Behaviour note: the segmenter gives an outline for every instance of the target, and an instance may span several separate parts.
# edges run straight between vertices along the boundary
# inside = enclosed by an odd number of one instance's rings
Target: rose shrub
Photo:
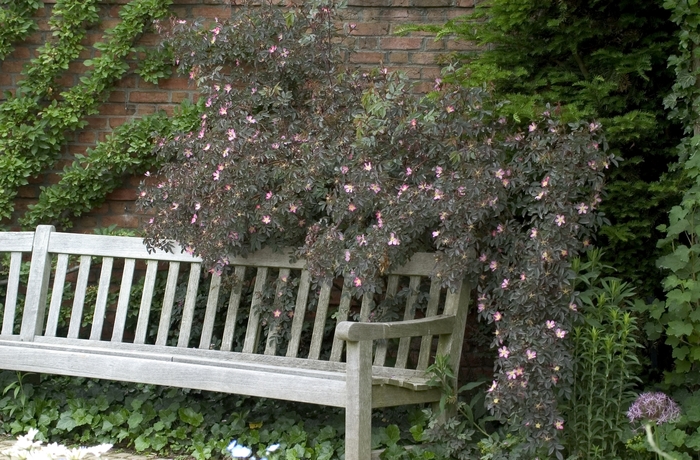
[[[479,317],[495,325],[493,345],[498,351],[495,379],[488,392],[488,406],[502,420],[524,433],[531,450],[562,454],[558,434],[564,422],[557,408],[557,398],[569,395],[572,377],[568,336],[576,310],[571,258],[589,244],[603,217],[596,211],[601,200],[605,168],[614,163],[597,122],[562,124],[555,109],[548,109],[529,126],[519,126],[492,114],[497,104],[485,89],[457,87],[436,82],[435,91],[426,96],[415,95],[405,77],[382,70],[352,73],[339,67],[340,48],[331,6],[306,2],[303,7],[282,9],[271,5],[241,9],[234,19],[207,25],[175,21],[171,39],[179,53],[179,65],[200,87],[207,106],[198,129],[161,140],[156,152],[170,161],[156,174],[154,185],[142,187],[140,203],[155,214],[147,230],[147,243],[154,247],[170,247],[168,239],[178,240],[190,252],[200,255],[213,271],[225,271],[230,255],[245,255],[264,246],[296,248],[296,256],[304,257],[316,279],[341,276],[356,295],[383,290],[379,274],[406,261],[416,250],[436,251],[435,275],[448,287],[468,277],[477,280]]]

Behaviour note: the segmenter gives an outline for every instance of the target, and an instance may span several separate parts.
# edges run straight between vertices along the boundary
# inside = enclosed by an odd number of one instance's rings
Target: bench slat
[[[50,303],[45,336],[56,336],[61,306],[63,299],[63,293],[69,260],[69,255],[65,254],[58,254],[57,263],[52,290],[52,294]]]
[[[209,349],[212,345],[212,339],[215,319],[221,285],[221,276],[216,273],[212,274],[206,307],[203,327],[200,339],[199,348],[202,349]]]
[[[4,335],[12,335],[14,330],[14,326],[16,310],[16,306],[19,287],[22,256],[22,252],[12,252],[10,258],[9,276],[8,276],[4,307],[2,329],[1,333]]]
[[[179,273],[180,262],[170,262],[169,265],[165,291],[164,292],[163,302],[159,322],[156,340],[156,345],[165,345],[167,341],[174,301]]]
[[[134,343],[140,344],[144,344],[146,338],[155,284],[158,266],[158,261],[152,260],[147,262],[147,268],[144,280],[144,285],[140,304],[136,330],[135,332]]]
[[[278,278],[276,284],[274,307],[275,310],[282,309],[282,303],[281,294],[287,282],[289,281],[290,269],[284,268],[279,270]],[[276,355],[279,341],[279,326],[273,330],[272,325],[269,326],[265,350],[264,355]]]
[[[385,364],[388,345],[388,342],[385,340],[379,340],[376,345],[374,364],[376,366],[382,366]],[[395,297],[398,289],[399,276],[394,275],[390,275],[387,280],[386,297],[388,298]]]
[[[268,272],[268,267],[259,267],[257,270],[253,296],[250,308],[249,316],[243,349],[243,353],[255,353],[257,348],[259,331],[260,325],[259,321],[260,315],[260,306],[262,302],[263,292],[266,283]]]
[[[127,258],[124,262],[122,277],[115,316],[111,341],[116,342],[122,342],[127,316],[135,266],[135,259]]]
[[[310,282],[310,275],[308,270],[302,270],[300,278],[299,285],[291,329],[291,336],[286,355],[288,357],[297,357],[298,355],[300,342],[306,311],[306,307],[311,283]]]
[[[0,232],[0,252],[31,252],[35,236],[34,232]]]
[[[406,302],[405,310],[403,319],[406,321],[414,319],[415,315],[416,305],[418,298],[418,290],[420,286],[421,278],[417,276],[412,276],[409,280],[409,288],[410,292]],[[400,368],[406,368],[408,360],[411,338],[405,337],[407,338],[400,338],[395,367]]]
[[[308,359],[318,360],[320,356],[320,351],[324,333],[332,285],[331,280],[322,285],[318,301],[312,335],[310,350],[308,357]]]
[[[197,263],[190,264],[190,272],[187,287],[179,333],[178,337],[177,346],[185,349],[189,344],[196,303],[198,289],[201,275],[201,264]]]
[[[93,317],[93,322],[90,335],[90,340],[100,340],[101,338],[105,317],[110,284],[114,258],[110,257],[103,257],[102,264],[101,273],[99,281],[97,297]]]
[[[80,256],[80,261],[78,275],[71,314],[68,333],[68,338],[78,338],[79,336],[82,320],[86,293],[91,263],[91,256],[85,255]]]
[[[338,309],[337,323],[348,320],[348,317],[351,303],[350,288],[348,284],[344,284]],[[341,358],[345,342],[342,340],[334,336],[331,352],[329,360],[333,362],[339,362]]]
[[[234,274],[236,282],[230,295],[222,341],[221,351],[231,351],[235,331],[237,316],[242,294],[242,288],[245,277],[246,267],[242,266],[237,266],[235,269]]]
[[[430,288],[428,304],[426,312],[426,317],[432,317],[438,314],[441,286],[439,280],[432,280]],[[419,357],[417,367],[418,370],[426,370],[429,364],[429,360],[431,352],[433,336],[424,336],[421,340],[421,344],[419,353]]]

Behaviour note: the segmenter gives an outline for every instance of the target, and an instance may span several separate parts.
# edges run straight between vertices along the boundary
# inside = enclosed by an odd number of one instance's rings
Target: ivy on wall
[[[58,8],[52,19],[52,28],[67,31],[59,36],[72,46],[45,45],[40,56],[31,63],[27,75],[42,84],[49,102],[42,102],[42,94],[34,94],[35,109],[28,112],[26,121],[18,123],[15,116],[0,117],[0,168],[4,172],[0,177],[0,218],[9,218],[14,208],[14,201],[18,187],[27,184],[29,179],[54,163],[66,141],[67,134],[83,127],[87,124],[85,117],[96,113],[99,105],[106,97],[112,87],[129,69],[126,58],[136,50],[135,43],[152,22],[167,15],[171,0],[135,0],[123,6],[119,13],[120,23],[106,32],[106,41],[94,45],[100,52],[100,56],[83,63],[92,69],[81,79],[81,83],[56,95],[49,83],[54,77],[52,72],[67,68],[71,58],[79,53],[80,41],[75,39],[81,29],[73,22],[67,27],[67,22],[81,20],[81,24],[91,18],[90,4],[94,7],[94,2],[80,2],[73,0],[64,0],[65,8]],[[0,112],[12,112],[18,98],[13,99],[0,106]],[[73,14],[82,5],[87,8],[82,10],[85,15]],[[63,56],[59,64],[55,56]]]
[[[201,104],[197,105],[184,103],[176,115],[169,118],[163,111],[138,119],[134,119],[117,128],[107,139],[88,151],[86,156],[79,155],[73,163],[65,168],[58,183],[48,187],[43,188],[37,204],[33,205],[20,221],[23,226],[32,228],[39,224],[48,222],[66,229],[72,227],[72,219],[98,207],[105,201],[106,195],[120,186],[125,175],[141,175],[150,170],[158,169],[162,163],[162,158],[152,155],[155,137],[166,138],[173,132],[192,130],[198,122],[202,108]]]
[[[13,51],[15,43],[23,40],[32,32],[36,29],[36,24],[32,17],[33,13],[42,6],[42,2],[38,0],[0,0],[0,59],[4,59],[9,54]]]

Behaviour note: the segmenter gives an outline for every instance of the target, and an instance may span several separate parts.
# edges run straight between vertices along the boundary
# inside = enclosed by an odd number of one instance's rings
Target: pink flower
[[[574,303],[570,303],[569,305],[569,309],[573,311],[577,311],[577,305]]]
[[[561,420],[556,420],[554,423],[555,428],[558,430],[563,430],[564,426],[564,422]]]
[[[360,287],[362,284],[361,278],[355,277],[354,282],[353,282],[355,287]]]
[[[397,238],[396,237],[394,233],[390,233],[390,238],[388,242],[388,245],[398,246],[400,243],[399,239]]]
[[[380,192],[381,190],[380,186],[376,184],[371,184],[369,188],[372,191],[376,194]]]
[[[487,255],[484,253],[482,253],[479,258],[480,261],[482,262],[486,262],[487,258]]]
[[[357,237],[356,235],[356,240],[359,246],[365,246],[367,245],[367,241],[365,235],[358,235]]]
[[[346,262],[349,262],[351,257],[351,254],[349,250],[346,250],[345,252],[345,256],[344,258]]]
[[[504,290],[508,288],[509,284],[509,279],[505,279],[502,281],[501,288],[504,289]]]
[[[220,115],[222,115],[222,116],[227,114],[227,109],[224,105],[223,107],[221,107],[219,111]]]
[[[537,237],[538,232],[537,228],[532,228],[530,232],[530,238],[533,239]]]
[[[489,268],[493,271],[495,271],[497,269],[498,265],[499,264],[495,261],[491,261],[489,265]]]
[[[566,336],[567,332],[567,331],[557,328],[555,332],[556,337],[558,338],[562,338],[562,339]]]
[[[438,166],[435,169],[436,177],[441,177],[443,171],[442,167]]]
[[[507,376],[508,380],[513,380],[517,378],[517,374],[516,370],[512,370],[507,372]]]
[[[504,178],[505,175],[505,171],[502,169],[498,169],[495,173],[495,175],[499,180]]]
[[[557,215],[555,219],[555,224],[556,222],[557,226],[561,226],[561,225],[565,224],[565,216],[561,215]]]
[[[270,200],[271,199],[273,195],[272,191],[268,191],[265,196],[266,200]]]
[[[586,214],[589,208],[585,203],[581,203],[576,206],[576,208],[579,214]]]
[[[273,313],[273,315],[275,318],[279,318],[281,315],[281,311],[280,309],[276,309]]]
[[[262,222],[265,224],[270,224],[271,220],[271,217],[269,215],[265,215],[264,217],[263,215]]]
[[[236,133],[234,129],[229,129],[227,132],[229,141],[233,141],[237,137]]]
[[[289,208],[289,212],[294,213],[296,213],[298,208],[297,207],[295,204],[291,204]]]
[[[543,187],[547,187],[549,183],[550,179],[549,175],[542,180],[541,185]]]
[[[219,179],[220,172],[218,170],[213,173],[213,179],[214,181],[218,181]]]
[[[224,91],[227,93],[228,93],[232,90],[232,86],[230,84],[226,84],[224,87]]]
[[[504,358],[508,358],[510,352],[506,346],[504,346],[498,349],[498,353],[499,357]]]
[[[191,224],[192,224],[196,223],[197,219],[197,214],[194,214],[191,220]]]
[[[556,325],[554,321],[551,320],[547,320],[545,324],[547,329],[553,329]]]
[[[354,189],[353,185],[349,184],[345,184],[347,185],[344,185],[344,189],[346,193],[351,193],[355,190]]]
[[[488,393],[492,392],[496,389],[498,385],[496,380],[493,380],[491,385],[487,391]]]
[[[211,144],[208,143],[208,145],[207,143],[203,149],[204,151],[208,151],[210,149],[211,145]]]
[[[432,237],[435,238],[439,236],[440,232],[438,231],[433,231],[432,233]]]
[[[443,194],[442,191],[436,189],[434,193],[434,198],[432,198],[436,201],[439,200],[443,198]]]
[[[371,171],[372,167],[371,162],[365,162],[363,166],[365,171]]]
[[[406,176],[410,176],[411,175],[413,171],[412,172],[412,168],[408,167],[406,169]]]
[[[529,132],[532,132],[536,130],[537,128],[537,124],[533,122],[528,128]]]
[[[353,212],[357,209],[355,205],[352,203],[351,202],[348,206],[348,210],[351,212]]]
[[[502,318],[502,314],[498,311],[496,311],[493,315],[494,322],[495,321],[500,321]]]
[[[528,349],[527,351],[526,349],[526,356],[528,360],[532,360],[536,358],[537,354],[536,351]]]
[[[348,170],[348,167],[346,166],[341,166],[340,170],[342,174],[347,174]]]

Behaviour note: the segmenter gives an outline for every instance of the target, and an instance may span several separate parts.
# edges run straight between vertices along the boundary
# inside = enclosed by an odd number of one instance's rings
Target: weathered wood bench
[[[465,282],[455,291],[440,289],[440,283],[428,279],[435,260],[431,254],[417,254],[410,262],[387,277],[386,296],[401,300],[400,320],[391,322],[367,322],[378,313],[375,296],[365,295],[361,302],[341,293],[332,283],[315,287],[302,261],[290,263],[288,255],[263,251],[248,258],[232,258],[233,276],[211,274],[202,278],[202,260],[181,252],[149,252],[140,238],[60,233],[50,226],[39,226],[35,232],[0,232],[0,254],[9,259],[9,276],[0,288],[1,317],[0,342],[0,369],[47,373],[156,384],[343,407],[346,412],[346,460],[369,460],[372,408],[439,401],[441,391],[427,384],[426,370],[436,354],[447,355],[456,370],[460,358],[470,292]],[[21,263],[31,260],[27,282],[20,274]],[[285,306],[282,295],[292,299]],[[355,315],[361,322],[347,321]],[[284,315],[285,322],[274,323]]]

